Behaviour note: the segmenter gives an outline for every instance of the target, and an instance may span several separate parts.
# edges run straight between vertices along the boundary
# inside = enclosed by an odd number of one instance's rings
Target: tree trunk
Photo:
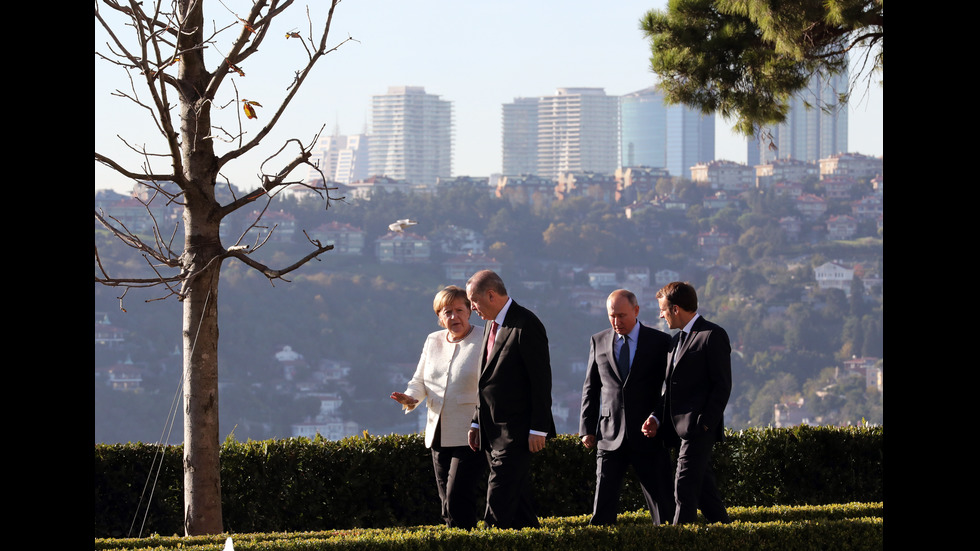
[[[223,533],[220,483],[218,393],[218,320],[217,297],[220,262],[201,272],[186,288],[183,309],[184,473],[184,523],[186,536]],[[194,210],[188,205],[185,209],[186,238],[188,242],[186,266],[199,270],[220,251],[216,224],[196,224]]]
[[[180,48],[182,52],[178,80],[180,124],[181,173],[183,177],[185,243],[181,262],[184,273],[191,274],[183,289],[184,495],[185,535],[217,534],[223,532],[221,505],[218,417],[218,332],[217,295],[222,248],[219,233],[221,219],[214,195],[214,187],[218,169],[210,134],[210,99],[203,95],[210,77],[205,65],[201,45],[203,41],[203,10],[201,1],[180,0],[179,13],[184,15],[181,25]]]

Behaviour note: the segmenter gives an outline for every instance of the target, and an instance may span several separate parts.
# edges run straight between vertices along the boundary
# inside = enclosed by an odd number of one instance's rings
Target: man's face
[[[669,305],[666,298],[658,298],[658,302],[660,311],[660,317],[666,321],[669,329],[679,329],[683,327],[677,314],[677,306],[673,305]]]
[[[616,296],[607,300],[607,311],[611,325],[617,334],[624,335],[628,334],[632,330],[636,323],[639,307],[631,305],[629,299],[624,296]]]
[[[482,294],[475,294],[471,285],[467,285],[466,289],[467,297],[470,301],[472,310],[476,312],[481,318],[488,321],[495,319],[499,309],[494,310],[493,301],[492,299],[494,295],[493,291],[489,290]]]

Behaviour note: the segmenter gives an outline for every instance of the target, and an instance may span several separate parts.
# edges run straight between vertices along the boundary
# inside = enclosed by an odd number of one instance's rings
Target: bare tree
[[[137,169],[95,151],[95,160],[144,186],[152,200],[178,203],[182,208],[183,243],[174,247],[177,229],[165,233],[155,223],[152,237],[141,237],[107,214],[96,211],[95,219],[147,259],[148,277],[112,277],[100,259],[97,246],[95,253],[96,283],[124,288],[158,286],[164,298],[172,295],[182,302],[184,425],[184,522],[186,536],[223,532],[219,467],[217,356],[218,335],[217,296],[220,266],[225,259],[237,259],[275,281],[333,247],[306,236],[313,250],[293,264],[281,269],[272,269],[251,256],[265,241],[242,245],[247,229],[233,246],[223,247],[219,233],[220,222],[231,213],[262,198],[267,208],[274,195],[290,184],[303,184],[288,179],[293,170],[304,165],[315,166],[311,159],[316,136],[305,146],[299,139],[289,138],[277,153],[260,164],[259,188],[222,205],[216,199],[216,184],[221,167],[255,149],[277,123],[319,59],[353,38],[348,37],[328,47],[328,36],[338,0],[333,0],[317,34],[307,7],[308,32],[290,31],[284,39],[299,39],[307,54],[280,104],[274,110],[238,96],[233,76],[245,77],[243,68],[269,34],[271,22],[293,4],[292,0],[254,0],[249,12],[241,17],[221,2],[209,3],[226,23],[205,23],[203,0],[134,1],[96,0],[95,20],[108,37],[96,58],[119,67],[129,77],[129,89],[112,92],[142,108],[155,128],[156,149],[124,143],[144,159]],[[212,110],[230,109],[237,113],[237,129],[231,130],[212,123]],[[241,124],[253,122],[257,106],[269,114],[264,126],[248,140]],[[330,204],[329,188],[308,186]],[[205,63],[205,50],[222,58],[209,68]],[[295,147],[298,151],[292,159],[280,163],[280,154]],[[170,165],[166,171],[154,171],[153,165]],[[266,172],[266,166],[279,162],[274,172]]]

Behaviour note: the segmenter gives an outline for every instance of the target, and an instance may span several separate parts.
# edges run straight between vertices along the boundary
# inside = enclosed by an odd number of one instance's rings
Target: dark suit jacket
[[[529,430],[545,432],[554,437],[555,427],[551,410],[551,388],[552,380],[547,336],[543,323],[529,310],[512,301],[503,322],[498,329],[493,350],[487,362],[486,349],[491,324],[486,325],[481,354],[481,375],[479,381],[479,403],[473,421],[479,423],[481,430],[481,449],[500,451],[516,445],[527,450]]]
[[[675,430],[680,438],[687,439],[699,432],[713,431],[718,441],[723,439],[723,414],[731,392],[731,346],[727,333],[719,326],[700,317],[695,322],[689,335],[680,350],[672,351],[668,357],[666,381],[663,388],[663,400],[670,409],[659,416],[663,425]],[[671,369],[675,354],[677,356],[676,365]],[[674,334],[673,343],[677,342],[679,336]],[[669,418],[673,423],[665,422]]]
[[[616,450],[629,438],[640,444],[653,441],[642,435],[641,428],[649,413],[661,409],[661,391],[664,380],[667,356],[673,343],[669,335],[641,324],[637,339],[635,355],[626,381],[622,380],[615,361],[614,344],[617,334],[610,328],[592,336],[589,360],[583,391],[579,435],[594,434],[597,439],[597,448],[603,450]]]

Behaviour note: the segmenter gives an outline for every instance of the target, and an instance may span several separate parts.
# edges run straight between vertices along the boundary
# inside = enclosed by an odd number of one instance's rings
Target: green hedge
[[[349,438],[339,441],[297,439],[239,442],[229,440],[222,446],[221,467],[223,514],[226,531],[238,533],[430,525],[441,523],[430,455],[419,435]],[[720,490],[729,506],[821,504],[882,501],[882,427],[838,428],[805,426],[788,429],[755,429],[729,433],[725,441],[714,446],[714,467]],[[182,447],[172,445],[161,452],[155,445],[137,444],[95,446],[95,537],[121,537],[138,534],[182,534]],[[560,435],[532,460],[532,481],[540,517],[583,515],[591,511],[595,481],[595,452],[584,449],[574,435]],[[626,512],[645,507],[638,484],[628,475],[620,508]],[[151,466],[163,464],[159,474],[150,478]],[[155,480],[151,501],[146,480]],[[485,494],[485,479],[478,491]]]
[[[646,510],[622,514],[616,527],[588,527],[588,515],[543,518],[541,529],[510,530],[482,529],[467,531],[436,526],[308,532],[253,534],[236,534],[232,536],[236,551],[265,550],[365,549],[449,551],[453,549],[499,551],[503,549],[532,549],[564,551],[606,549],[647,549],[696,551],[830,549],[877,550],[882,548],[882,503],[853,503],[830,506],[731,507],[730,514],[734,522],[728,525],[651,526]],[[201,551],[222,549],[227,534],[184,538],[177,536],[134,539],[95,539],[95,551],[113,551],[125,549]]]

